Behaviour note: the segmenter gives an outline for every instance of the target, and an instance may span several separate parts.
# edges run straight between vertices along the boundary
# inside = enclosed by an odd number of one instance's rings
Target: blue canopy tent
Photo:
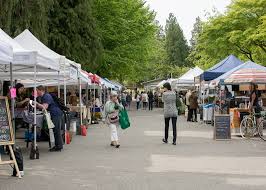
[[[209,81],[214,79],[235,68],[244,63],[233,55],[231,55],[229,56],[220,62],[203,73],[200,77],[201,81]]]

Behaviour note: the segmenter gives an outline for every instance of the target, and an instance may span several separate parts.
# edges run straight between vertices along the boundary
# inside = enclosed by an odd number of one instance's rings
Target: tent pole
[[[88,110],[89,106],[88,105],[89,105],[88,92],[89,86],[87,82],[86,87],[86,99],[85,103],[86,105],[85,105],[87,110]],[[86,120],[86,126],[88,126],[89,122],[88,124],[89,114],[88,113],[90,112],[87,111]]]
[[[67,106],[66,97],[66,78],[65,63],[65,58],[64,60],[64,80],[63,78],[64,82],[64,105]],[[67,124],[65,120],[64,130],[65,132],[65,142],[67,142],[66,135],[67,128]]]
[[[58,98],[60,98],[60,71],[58,71]]]
[[[36,114],[37,116],[37,107],[36,105],[37,99],[36,95],[37,96],[36,92],[37,94],[36,79],[37,81],[36,72],[37,72],[36,69],[37,71],[36,67],[37,67],[35,62],[34,69],[34,94],[33,92],[34,96],[34,103],[35,101],[34,106],[34,149],[36,153],[37,145],[37,138],[36,140],[37,136],[36,127],[37,118]]]
[[[14,143],[15,141],[16,134],[15,121],[15,98],[11,97],[11,113],[12,125],[14,133]],[[13,79],[13,65],[10,61],[10,88],[11,90],[14,86]]]
[[[78,86],[79,84],[79,99],[80,113],[80,120],[82,126],[82,108],[81,101],[82,103],[81,90],[81,83],[80,72],[79,75],[78,84],[79,82]]]

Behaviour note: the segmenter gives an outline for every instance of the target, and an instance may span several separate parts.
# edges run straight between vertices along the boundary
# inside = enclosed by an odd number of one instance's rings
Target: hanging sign
[[[12,99],[15,98],[16,98],[16,88],[11,88],[10,90],[10,94]]]

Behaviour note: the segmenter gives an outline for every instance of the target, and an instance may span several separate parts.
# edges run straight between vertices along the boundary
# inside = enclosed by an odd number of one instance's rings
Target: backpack
[[[54,101],[61,110],[61,111],[65,112],[69,112],[69,108],[66,106],[65,105],[63,99],[57,97],[56,95],[52,94],[51,95]]]

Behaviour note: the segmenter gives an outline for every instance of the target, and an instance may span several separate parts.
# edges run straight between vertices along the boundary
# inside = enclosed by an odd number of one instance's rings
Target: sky
[[[145,0],[152,10],[153,10],[157,13],[156,18],[160,23],[161,25],[165,26],[166,20],[171,12],[176,16],[179,23],[183,30],[185,36],[188,41],[191,37],[191,33],[196,17],[200,16],[203,20],[206,20],[206,12],[212,12],[212,11],[215,7],[219,12],[223,13],[226,9],[226,7],[230,4],[231,0]]]

